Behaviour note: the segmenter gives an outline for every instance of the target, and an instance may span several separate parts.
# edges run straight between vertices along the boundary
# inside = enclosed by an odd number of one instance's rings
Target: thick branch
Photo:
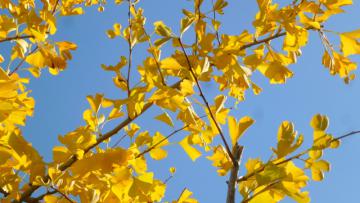
[[[243,146],[239,146],[237,142],[233,147],[232,153],[238,164],[233,166],[233,167],[231,170],[231,171],[228,183],[228,187],[226,203],[235,203],[235,199],[236,183],[238,175],[239,168],[241,156],[242,156],[243,148]]]

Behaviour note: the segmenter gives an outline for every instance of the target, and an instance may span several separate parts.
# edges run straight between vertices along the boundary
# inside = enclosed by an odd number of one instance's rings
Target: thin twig
[[[13,40],[24,39],[33,38],[36,36],[32,35],[26,35],[24,36],[17,36],[9,37],[4,39],[0,39],[0,43]]]
[[[121,143],[122,140],[126,137],[127,137],[127,134],[123,134],[125,135],[121,136],[119,140],[115,142],[115,144],[111,147],[113,148],[117,146],[117,145]]]
[[[38,48],[38,46],[37,46],[22,59],[21,60],[18,64],[8,75],[10,76],[16,72],[18,71],[18,70],[25,61],[27,57],[35,52]]]
[[[184,47],[180,38],[178,38],[179,43],[184,54],[188,65],[188,68],[190,72],[196,83],[197,87],[199,91],[200,96],[205,104],[208,111],[213,122],[214,122],[217,129],[225,146],[226,150],[229,155],[231,160],[235,167],[237,164],[236,160],[232,154],[229,146],[221,129],[218,123],[217,122],[215,117],[212,112],[209,104],[203,92],[199,82],[194,72],[190,61]]]
[[[52,190],[54,191],[48,191],[45,193],[38,196],[39,197],[32,198],[28,201],[26,202],[31,203],[37,203],[41,201],[45,196],[58,193],[56,190]]]
[[[181,192],[179,197],[178,197],[177,201],[178,203],[182,195],[185,191],[187,188],[183,188],[182,192]]]
[[[161,79],[163,85],[166,86],[165,78],[161,70],[161,69],[158,59],[154,53],[152,53],[154,52],[150,50],[151,54],[152,54],[153,58],[155,61],[158,71],[160,75]],[[143,30],[144,28],[144,33],[148,39],[149,48],[153,47],[152,46],[152,44],[150,38],[150,37],[146,31],[144,27]]]
[[[165,184],[167,184],[173,177],[173,175],[171,175],[162,182]]]
[[[64,193],[56,188],[56,187],[51,186],[52,189],[56,191],[56,192],[60,194],[67,200],[72,203],[75,203],[75,201],[74,201]]]
[[[360,133],[360,131],[353,131],[351,132],[338,137],[334,138],[331,142],[337,141],[348,137],[353,135],[358,134]]]
[[[212,6],[213,8],[212,7],[213,14],[213,18],[215,24],[216,22],[216,13],[215,9],[214,0],[212,0]],[[215,34],[218,44],[219,47],[220,45],[221,44],[218,30],[214,27],[215,31]]]
[[[281,181],[277,180],[272,183],[268,185],[264,188],[250,197],[244,200],[243,199],[241,203],[247,203],[251,201],[252,199],[261,194],[269,189],[274,185],[280,182]]]
[[[128,18],[129,34],[128,43],[129,49],[128,64],[127,81],[127,88],[128,96],[129,98],[131,93],[130,84],[131,67],[132,65],[132,49],[133,51],[132,42],[132,29],[131,16],[131,12],[132,4],[131,0],[128,0],[129,5],[128,10]]]

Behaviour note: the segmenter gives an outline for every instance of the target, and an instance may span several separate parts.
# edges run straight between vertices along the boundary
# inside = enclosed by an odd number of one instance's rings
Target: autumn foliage
[[[240,161],[244,147],[240,139],[249,127],[256,127],[255,120],[248,116],[237,118],[230,115],[236,104],[242,102],[248,94],[259,95],[263,89],[252,81],[252,72],[258,72],[272,84],[283,84],[294,75],[289,65],[296,63],[303,47],[309,44],[309,33],[318,33],[324,48],[323,56],[318,58],[331,74],[341,78],[347,83],[356,78],[353,72],[358,66],[347,57],[360,53],[360,30],[345,32],[337,32],[325,29],[324,23],[331,17],[343,12],[343,6],[352,5],[352,0],[296,0],[277,3],[270,0],[257,0],[258,12],[253,21],[253,31],[239,30],[237,35],[231,35],[223,32],[217,16],[224,14],[231,1],[219,0],[210,1],[194,0],[182,9],[183,17],[179,21],[180,33],[175,33],[173,28],[160,21],[155,22],[152,30],[145,30],[146,16],[139,0],[115,0],[116,6],[127,7],[128,13],[120,14],[129,21],[122,25],[118,23],[104,32],[110,39],[121,38],[127,42],[128,55],[119,57],[118,63],[111,65],[103,64],[101,68],[112,73],[114,86],[120,93],[114,99],[100,93],[86,97],[90,107],[83,113],[84,125],[58,138],[59,144],[53,147],[52,162],[46,163],[31,143],[22,136],[22,127],[33,113],[35,102],[27,88],[29,81],[22,73],[28,71],[37,79],[44,70],[56,75],[66,70],[68,61],[77,47],[74,42],[58,41],[53,36],[57,31],[57,19],[65,16],[82,15],[86,6],[97,6],[100,12],[105,12],[106,0],[0,0],[0,43],[7,43],[11,50],[8,58],[0,55],[0,202],[162,202],[166,191],[166,181],[157,179],[157,173],[147,169],[148,159],[161,160],[168,156],[166,149],[173,143],[179,144],[193,162],[204,155],[213,165],[228,184],[227,203],[235,202],[236,195],[243,203],[278,202],[287,196],[298,202],[311,202],[306,187],[309,182],[323,180],[325,172],[330,171],[330,163],[321,158],[325,150],[339,147],[341,139],[357,132],[338,137],[333,136],[327,132],[329,121],[328,116],[317,114],[309,122],[313,130],[313,141],[311,147],[303,146],[304,136],[296,131],[293,123],[285,121],[278,127],[277,144],[268,152],[273,155],[267,161],[257,158]],[[174,131],[168,135],[160,131],[151,134],[143,123],[136,123],[136,119],[144,114],[150,108],[162,109],[153,118],[168,125]],[[184,189],[173,203],[187,203],[196,202],[190,189]],[[138,44],[146,44],[146,49],[136,49],[143,52],[143,60],[135,67],[132,55]],[[211,82],[222,93],[212,98],[202,86]],[[131,140],[128,147],[113,137],[122,133]],[[335,47],[327,35],[339,35],[340,45]],[[115,123],[115,127],[106,132],[102,129],[109,123]],[[164,46],[172,47],[171,52],[160,54]],[[179,131],[186,131],[188,136],[176,137]],[[246,169],[246,174],[238,174],[241,167]],[[175,168],[170,168],[170,173],[175,174]],[[274,49],[274,42],[281,46]]]

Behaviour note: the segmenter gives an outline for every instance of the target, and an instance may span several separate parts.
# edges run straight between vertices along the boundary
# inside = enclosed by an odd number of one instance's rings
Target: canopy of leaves
[[[221,32],[221,22],[215,16],[224,15],[231,3],[224,0],[209,1],[193,0],[191,8],[184,8],[182,17],[179,21],[179,31],[159,20],[147,29],[145,16],[139,0],[115,0],[116,6],[127,7],[128,13],[123,13],[122,18],[128,18],[128,24],[116,23],[104,33],[111,39],[122,38],[127,44],[128,56],[119,56],[119,61],[111,66],[103,64],[100,68],[113,74],[113,83],[119,94],[114,99],[100,93],[86,98],[90,107],[83,112],[84,125],[58,138],[59,145],[53,147],[53,160],[46,163],[40,154],[22,135],[21,126],[26,125],[27,117],[32,116],[35,104],[27,88],[29,81],[19,70],[27,71],[37,79],[45,69],[55,75],[66,70],[68,61],[72,59],[72,52],[77,49],[77,44],[66,41],[57,41],[53,35],[57,32],[57,19],[67,16],[82,15],[86,6],[98,6],[99,12],[105,12],[106,0],[52,0],[46,1],[24,0],[1,0],[0,5],[0,43],[10,43],[11,53],[7,59],[0,54],[0,190],[2,202],[71,202],[77,200],[85,202],[163,202],[167,180],[160,180],[155,172],[148,170],[148,159],[161,160],[168,157],[167,149],[175,144],[179,145],[193,162],[204,154],[216,169],[219,176],[231,175],[243,202],[278,202],[287,196],[298,202],[310,202],[310,197],[305,188],[309,180],[322,181],[331,164],[322,158],[324,149],[339,147],[340,141],[327,132],[329,121],[325,115],[315,115],[310,122],[313,131],[313,144],[307,148],[303,146],[304,136],[296,131],[293,123],[285,120],[279,127],[276,146],[272,149],[273,156],[268,160],[250,159],[243,161],[247,172],[237,179],[241,151],[237,156],[234,150],[247,129],[255,125],[255,120],[248,116],[237,118],[229,115],[237,103],[244,101],[250,89],[257,96],[263,89],[252,80],[253,73],[259,72],[270,84],[285,84],[294,74],[290,67],[301,55],[301,49],[309,43],[309,34],[318,33],[324,47],[322,63],[332,75],[337,75],[348,83],[355,78],[353,72],[358,67],[348,56],[360,53],[360,30],[341,33],[325,30],[323,25],[330,17],[343,12],[343,7],[352,4],[352,0],[295,0],[285,5],[276,3],[271,0],[257,0],[258,11],[252,23],[253,31],[241,30],[235,35]],[[167,125],[173,132],[166,134],[161,129],[154,133],[149,132],[142,123],[135,124],[136,118],[140,117],[150,108],[161,108],[162,114],[152,115],[154,119]],[[197,203],[189,189],[184,189],[174,203]],[[211,99],[201,86],[207,83],[215,84],[221,94]],[[134,67],[132,54],[137,46],[143,51],[141,65]],[[112,145],[113,135],[124,133],[123,139],[128,138],[129,146],[121,145],[121,140]],[[326,35],[335,33],[339,34],[340,44],[338,50]],[[165,46],[173,47],[164,58],[161,53]],[[113,129],[103,132],[104,125],[115,122]],[[174,139],[179,131],[186,131],[186,136]],[[274,47],[273,40],[282,43],[280,50]],[[175,168],[170,168],[170,177],[175,176]],[[192,41],[184,40],[184,35],[189,35]]]

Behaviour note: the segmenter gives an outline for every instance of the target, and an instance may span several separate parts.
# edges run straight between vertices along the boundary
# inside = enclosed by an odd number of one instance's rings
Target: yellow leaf
[[[229,132],[233,146],[237,143],[238,140],[243,134],[254,122],[255,121],[251,118],[247,116],[240,119],[238,123],[237,122],[235,118],[231,116],[229,116],[228,120]]]
[[[171,167],[170,166],[169,171],[171,174],[171,175],[175,174],[176,170],[176,168],[175,167]]]
[[[180,87],[181,91],[184,96],[188,96],[194,94],[193,85],[195,84],[191,81],[186,79],[184,80],[180,83]]]
[[[279,128],[278,133],[277,140],[278,138],[277,150],[276,148],[275,152],[279,158],[283,157],[291,153],[301,146],[301,145],[303,141],[303,137],[304,136],[300,135],[297,137],[297,133],[294,129],[294,124],[288,121],[284,121]]]
[[[153,158],[155,160],[161,160],[167,157],[167,151],[163,150],[165,149],[159,148],[156,148],[152,149],[149,153],[152,159]]]
[[[27,69],[34,77],[39,78],[41,74],[41,69],[38,67],[31,67]]]
[[[209,156],[206,158],[212,161],[213,161],[212,165],[218,168],[217,172],[219,176],[225,176],[228,172],[233,166],[231,160],[229,156],[225,150],[220,144],[219,146],[215,147],[213,151],[213,155],[211,156]]]
[[[74,175],[84,176],[86,173],[96,171],[101,171],[104,173],[112,172],[114,164],[115,165],[127,165],[128,155],[127,151],[125,149],[119,148],[115,148],[117,149],[109,149],[101,153],[98,153],[93,155],[89,157],[84,157],[83,159],[79,160],[72,165],[70,169]]]
[[[154,23],[155,29],[155,33],[161,36],[166,37],[170,37],[172,36],[172,32],[170,28],[168,28],[162,21],[158,21]]]
[[[167,156],[167,152],[160,147],[168,146],[169,142],[166,137],[161,134],[160,132],[156,132],[152,139],[151,145],[149,145],[149,147],[153,147],[149,152],[151,157],[156,160],[160,160],[166,158]]]
[[[268,64],[261,64],[258,68],[260,72],[270,79],[270,83],[273,84],[280,84],[285,83],[287,79],[293,76],[293,73],[286,67],[277,61],[275,61]]]
[[[184,190],[183,190],[177,201],[172,202],[175,203],[197,203],[198,201],[192,198],[191,197],[193,193],[187,189],[186,189]]]
[[[360,45],[359,41],[356,40],[360,38],[360,30],[355,30],[355,31],[343,33],[338,36],[340,36],[341,46],[341,50],[344,54],[345,57],[355,54],[360,54]]]
[[[162,60],[161,59],[161,63],[160,67],[163,69],[178,70],[179,70],[184,68],[177,62],[177,60],[172,57],[167,57],[169,58],[166,58]]]
[[[179,142],[180,145],[188,155],[191,159],[193,161],[194,161],[201,156],[201,152],[194,147],[190,145],[190,143],[189,136],[188,136],[183,139],[183,140]]]
[[[312,119],[310,125],[315,129],[313,130],[325,131],[327,129],[329,122],[329,121],[328,117],[324,115],[316,114]]]
[[[128,136],[132,138],[140,128],[137,124],[133,123],[129,124],[131,125],[125,127],[124,129],[125,131],[128,135]]]
[[[39,51],[36,52],[32,54],[27,57],[26,58],[26,62],[32,65],[33,66],[41,68],[46,66],[46,60],[44,55]]]
[[[168,114],[169,113],[164,112],[164,113],[157,116],[154,118],[156,119],[163,122],[172,127],[174,127],[174,125],[171,118]]]
[[[194,18],[190,18],[186,17],[182,19],[181,20],[181,26],[180,33],[183,34],[191,25],[194,21]]]

